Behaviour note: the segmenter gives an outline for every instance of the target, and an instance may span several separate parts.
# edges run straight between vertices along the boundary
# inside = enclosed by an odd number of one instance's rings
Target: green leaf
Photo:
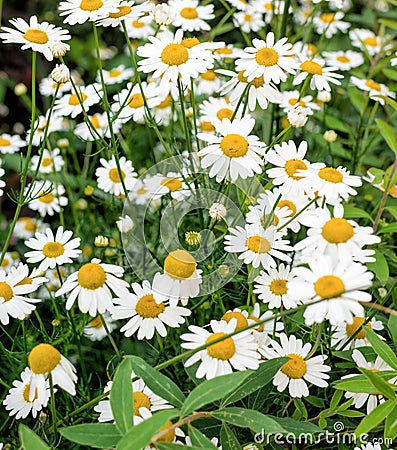
[[[131,376],[132,371],[130,362],[126,357],[119,365],[117,368],[110,393],[110,403],[114,419],[117,427],[121,434],[125,434],[133,425],[134,408],[133,403],[133,396]]]
[[[336,409],[336,408],[343,396],[343,392],[338,390],[337,389],[334,393],[330,403],[330,409],[332,410]]]
[[[27,426],[20,424],[18,428],[19,439],[20,439],[22,450],[50,450],[50,447],[46,445],[46,443],[38,436],[31,430]]]
[[[393,315],[390,315],[388,322],[388,326],[389,332],[392,338],[395,345],[397,344],[397,316]]]
[[[356,429],[354,433],[358,437],[363,434],[366,433],[381,423],[394,408],[396,404],[390,400],[385,401],[387,402],[382,403],[361,421],[359,425]]]
[[[394,408],[391,412],[391,413],[387,415],[385,425],[385,429],[384,436],[388,438],[394,440],[397,436],[397,404],[395,404]]]
[[[377,96],[378,98],[382,98],[384,100],[389,104],[396,110],[397,110],[397,102],[394,100],[388,97],[384,96]]]
[[[368,262],[367,265],[368,269],[374,272],[377,278],[382,284],[386,283],[389,277],[389,267],[386,259],[384,255],[380,251],[376,250],[375,249],[374,257],[376,261],[374,262]]]
[[[395,218],[397,219],[397,206],[385,206],[385,210],[389,211],[394,217]]]
[[[222,425],[220,436],[221,440],[221,442],[222,450],[241,450],[241,446],[235,434],[232,429],[225,424]]]
[[[249,428],[257,433],[261,432],[265,429],[265,433],[276,433],[285,431],[274,418],[263,414],[257,411],[243,408],[232,407],[230,408],[226,408],[216,411],[211,412],[212,416],[218,419],[239,427],[245,428]]]
[[[359,208],[351,206],[352,205],[344,205],[344,217],[348,219],[361,218],[365,218],[373,222],[373,220],[371,216],[365,211]]]
[[[397,370],[397,358],[395,354],[387,344],[379,338],[373,330],[368,328],[366,331],[366,336],[375,351],[392,369]]]
[[[185,416],[207,404],[213,403],[233,391],[242,383],[247,379],[252,372],[250,371],[241,371],[225,375],[219,376],[215,378],[205,381],[196,387],[189,395],[186,399],[181,411],[182,416]]]
[[[338,415],[344,417],[361,417],[365,416],[365,414],[359,411],[353,410],[346,410],[344,411],[338,411]]]
[[[377,231],[377,234],[386,233],[393,233],[397,232],[397,223],[393,223],[388,225],[387,225],[381,228]]]
[[[127,359],[131,361],[132,368],[137,376],[141,377],[152,391],[173,405],[178,407],[182,406],[185,400],[185,397],[183,393],[177,385],[167,377],[153,368],[142,359],[136,356],[128,356]]]
[[[221,406],[225,406],[234,403],[243,398],[263,387],[272,381],[273,378],[283,364],[287,362],[290,358],[276,358],[274,359],[268,360],[260,364],[258,369],[251,374],[236,390],[224,398]]]
[[[355,393],[362,393],[375,394],[373,395],[379,394],[379,390],[369,383],[368,384],[368,380],[365,376],[359,377],[361,376],[355,376],[345,380],[341,381],[334,385],[334,389],[343,390]],[[396,391],[397,387],[391,385],[392,389]],[[392,375],[389,377],[392,378]]]
[[[117,444],[116,450],[136,450],[144,448],[151,442],[153,436],[159,432],[161,428],[165,426],[167,422],[173,418],[178,416],[180,411],[177,409],[168,409],[164,410],[158,411],[150,418],[145,420],[128,431]]]
[[[397,155],[397,140],[396,135],[392,127],[382,120],[380,119],[375,119],[381,133],[383,137],[392,151]]]
[[[377,375],[377,373],[371,371],[363,368],[359,368],[360,371],[367,377],[370,382],[378,391],[380,393],[385,397],[391,400],[396,400],[396,396],[394,391],[391,386],[392,385]]]
[[[194,427],[190,424],[189,423],[188,430],[188,434],[191,440],[192,445],[194,446],[198,446],[204,448],[204,447],[209,448],[216,449],[217,447],[213,445],[209,438],[206,436],[200,431]]]
[[[397,30],[397,21],[383,18],[382,18],[378,20],[378,22],[383,24],[390,28]],[[388,74],[384,71],[386,75]]]
[[[279,432],[287,434],[289,433],[293,434],[297,436],[301,433],[309,433],[313,434],[317,432],[321,432],[321,428],[310,422],[298,421],[291,418],[282,418],[269,416],[274,420],[281,426]]]
[[[60,434],[67,439],[78,444],[88,446],[95,448],[104,448],[115,447],[122,436],[114,424],[106,423],[88,423],[86,424],[76,425],[60,429]]]
[[[374,176],[374,180],[373,178],[372,183],[374,185],[380,184],[383,180],[384,174],[384,170],[376,168],[377,167],[371,167],[368,171],[370,174]]]
[[[350,134],[352,130],[349,126],[345,123],[334,117],[327,115],[325,119],[326,128],[341,131],[345,133]]]

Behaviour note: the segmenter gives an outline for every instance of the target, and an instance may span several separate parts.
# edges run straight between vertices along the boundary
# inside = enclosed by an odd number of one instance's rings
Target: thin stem
[[[105,319],[102,314],[99,314],[100,319],[108,337],[111,344],[117,355],[120,360],[122,359],[122,357],[118,348],[110,332]]]
[[[55,404],[54,387],[53,382],[52,375],[53,374],[49,373],[50,394],[51,399],[50,404],[51,402],[51,413],[52,421],[53,425],[52,430],[54,434],[54,441],[56,441],[58,432],[57,427],[56,408]]]

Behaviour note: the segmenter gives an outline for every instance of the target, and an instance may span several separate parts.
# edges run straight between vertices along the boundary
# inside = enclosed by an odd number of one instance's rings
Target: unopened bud
[[[51,53],[52,51],[53,56],[57,58],[62,57],[70,50],[70,46],[68,44],[61,42],[58,41],[53,44],[51,48]]]
[[[116,221],[116,224],[120,233],[127,233],[133,229],[134,224],[131,218],[127,215],[124,217],[119,217],[119,219],[120,220]]]
[[[14,88],[14,92],[16,96],[21,96],[26,94],[27,93],[27,89],[26,85],[22,83],[17,83]]]
[[[107,237],[100,235],[99,235],[95,238],[94,245],[97,247],[108,247],[109,243],[109,239]]]
[[[338,135],[337,134],[334,130],[329,130],[325,132],[323,136],[326,142],[331,143],[336,141]]]
[[[50,74],[50,77],[54,82],[59,83],[65,83],[69,81],[70,81],[70,72],[67,66],[63,64],[58,64],[60,65],[56,65],[56,66]]]
[[[328,103],[331,99],[331,93],[327,91],[319,91],[317,97],[317,101],[321,103]]]

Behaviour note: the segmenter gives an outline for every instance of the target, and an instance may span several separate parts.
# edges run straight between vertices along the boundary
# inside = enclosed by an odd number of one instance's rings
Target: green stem
[[[49,375],[50,392],[51,400],[50,399],[51,406],[51,411],[52,421],[53,425],[52,430],[54,434],[54,443],[57,439],[57,436],[58,432],[57,427],[56,408],[55,404],[54,387],[53,382],[52,375],[50,372]]]
[[[100,319],[108,337],[111,344],[117,355],[120,360],[122,359],[122,357],[118,348],[110,332],[105,319],[102,314],[99,314]]]

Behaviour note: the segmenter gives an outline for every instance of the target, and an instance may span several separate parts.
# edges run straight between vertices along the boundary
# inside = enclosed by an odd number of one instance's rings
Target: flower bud
[[[60,65],[56,65],[56,66],[50,74],[50,77],[54,82],[59,83],[65,83],[69,81],[70,81],[70,72],[67,66],[63,64],[58,64]]]
[[[51,51],[53,55],[53,56],[57,58],[62,57],[70,50],[70,46],[66,43],[57,41],[51,47]]]
[[[329,130],[325,132],[323,136],[326,142],[330,143],[335,142],[338,136],[336,132],[333,130]]]
[[[310,108],[306,108],[301,106],[296,106],[293,108],[289,109],[288,114],[288,120],[291,126],[298,128],[303,127],[306,123],[308,119],[308,115],[310,112]]]

